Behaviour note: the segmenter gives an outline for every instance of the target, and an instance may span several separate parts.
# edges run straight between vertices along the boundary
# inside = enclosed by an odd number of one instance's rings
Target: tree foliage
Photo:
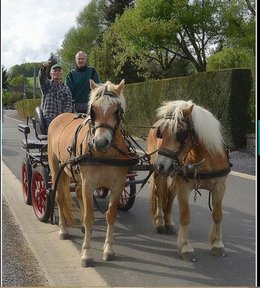
[[[105,0],[92,0],[80,13],[76,20],[77,26],[71,28],[66,35],[61,48],[58,53],[62,60],[65,69],[69,69],[73,68],[75,61],[75,56],[78,51],[83,51],[90,55],[92,48],[97,46],[102,39],[102,33],[105,28],[104,18],[103,11],[102,7],[104,6]]]
[[[223,50],[209,57],[208,62],[207,71],[223,69],[232,68],[247,68],[252,69],[254,65],[254,60],[251,54],[244,50],[239,49],[235,48],[224,48]]]
[[[12,78],[16,76],[22,75],[26,77],[32,77],[34,76],[34,72],[36,69],[37,73],[42,63],[37,62],[33,62],[31,63],[26,63],[18,65],[15,65],[10,68],[8,72],[10,78]]]
[[[107,25],[108,26],[109,26],[114,23],[117,16],[121,16],[127,8],[134,7],[135,0],[108,0],[106,4],[104,6],[104,14]]]
[[[255,1],[249,0],[243,1],[245,0],[231,0],[233,1],[228,1],[229,5],[227,3],[225,11],[223,9],[223,17],[226,22],[226,24],[224,32],[226,37],[225,40],[224,45],[229,47],[246,49],[254,55],[255,55],[255,50],[256,46],[255,35],[256,26],[255,19]]]
[[[2,67],[2,89],[6,89],[8,88],[9,80],[7,72],[7,70],[3,65]]]
[[[224,37],[222,42],[219,42],[215,53],[208,58],[208,65],[207,70],[231,68],[251,68],[254,75],[255,63],[255,14],[255,1],[247,0],[246,1],[240,0],[233,0],[229,1],[226,1],[225,6],[227,8],[222,11],[222,16],[224,20],[225,26],[223,30],[224,32]]]
[[[221,1],[199,0],[192,1],[180,0],[162,1],[164,0],[140,0],[134,9],[130,9],[126,11],[123,16],[116,21],[117,33],[121,33],[123,43],[125,47],[128,47],[128,51],[136,53],[140,53],[148,59],[152,59],[158,62],[165,71],[169,70],[172,66],[174,61],[179,58],[190,61],[196,68],[197,72],[205,71],[207,62],[207,57],[212,46],[223,38],[222,19],[219,11],[223,8]]]

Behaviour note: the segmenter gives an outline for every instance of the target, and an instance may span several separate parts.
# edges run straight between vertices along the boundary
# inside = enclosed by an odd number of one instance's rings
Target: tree
[[[14,76],[10,82],[11,87],[12,86],[16,86],[23,87],[24,85],[28,86],[29,84],[29,80],[25,77],[22,75],[18,75],[20,76]]]
[[[237,48],[247,50],[255,56],[255,50],[256,46],[255,35],[256,26],[255,19],[255,1],[247,0],[246,1],[240,0],[231,0],[233,1],[228,1],[229,5],[227,3],[226,8],[223,12],[223,18],[225,21],[225,28],[224,33],[226,37],[224,43],[222,43],[223,46]]]
[[[105,19],[107,23],[107,26],[109,26],[114,23],[117,16],[119,16],[123,15],[123,14],[127,8],[134,7],[135,0],[108,0],[104,7],[104,11]]]
[[[7,71],[5,67],[3,65],[2,68],[2,89],[7,89],[9,84],[8,82],[9,82]]]
[[[232,68],[248,68],[252,69],[254,65],[254,59],[251,54],[244,50],[239,49],[235,48],[224,48],[223,50],[209,57],[208,60],[207,71],[223,69]]]
[[[102,33],[105,28],[103,11],[102,8],[104,6],[105,0],[92,0],[80,13],[76,20],[76,27],[72,27],[65,36],[61,49],[58,52],[59,56],[61,57],[64,68],[68,70],[74,66],[75,58],[75,54],[80,50],[90,54],[92,49],[98,45],[102,38]]]
[[[33,77],[34,73],[34,69],[40,70],[39,69],[42,63],[37,62],[33,62],[31,63],[24,63],[19,65],[15,65],[10,68],[8,72],[9,78],[12,78],[16,76],[22,75],[26,77]]]
[[[134,9],[128,9],[124,15],[115,22],[117,33],[121,33],[121,38],[125,47],[132,53],[140,53],[147,58],[153,59],[159,63],[164,71],[169,70],[176,59],[182,59],[190,61],[196,68],[197,72],[206,71],[207,57],[212,47],[222,39],[223,35],[222,20],[220,12],[223,8],[221,1],[199,0],[192,1],[180,0],[162,1],[164,0],[140,0]]]
[[[119,17],[124,14],[126,9],[134,7],[135,1],[131,0],[108,0],[103,8],[106,21],[107,25],[107,30],[103,34],[103,40],[102,45],[98,48],[100,52],[108,55],[107,68],[102,67],[103,63],[100,61],[99,71],[106,70],[104,76],[108,76],[116,82],[121,80],[123,77],[127,83],[132,83],[137,82],[144,81],[144,77],[140,76],[140,69],[134,59],[129,58],[125,58],[125,61],[120,66],[117,60],[117,56],[114,48],[117,46],[118,38],[116,34],[114,34],[113,25],[117,17]],[[123,54],[125,50],[121,49],[120,53]],[[111,71],[111,67],[115,68]],[[103,48],[105,50],[102,52]]]

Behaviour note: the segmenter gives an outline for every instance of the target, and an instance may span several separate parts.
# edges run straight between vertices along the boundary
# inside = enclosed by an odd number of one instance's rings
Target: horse
[[[109,81],[104,84],[97,84],[91,79],[90,84],[91,90],[88,105],[88,117],[83,118],[73,113],[63,113],[57,116],[51,123],[48,129],[48,161],[51,173],[53,183],[57,183],[55,196],[58,208],[59,218],[59,237],[61,240],[69,238],[69,233],[67,227],[73,223],[73,219],[71,209],[71,202],[70,183],[71,179],[75,180],[77,184],[76,193],[79,200],[84,233],[84,238],[82,249],[81,263],[82,267],[90,267],[94,265],[94,261],[91,252],[91,232],[94,221],[93,202],[93,194],[97,187],[105,187],[109,189],[111,193],[108,208],[106,215],[107,229],[105,242],[103,248],[103,259],[106,261],[112,260],[116,257],[113,248],[113,231],[117,213],[117,205],[124,187],[131,160],[129,154],[127,145],[120,128],[120,124],[126,109],[126,102],[122,93],[124,86],[124,79],[117,86]],[[61,165],[64,169],[60,170]]]
[[[209,191],[209,198],[212,194],[212,212],[213,224],[208,235],[208,238],[212,246],[211,253],[217,256],[225,256],[225,252],[224,245],[222,241],[221,224],[223,214],[222,209],[222,204],[226,186],[226,179],[231,169],[231,165],[229,161],[229,154],[222,136],[220,123],[211,112],[202,107],[195,104],[191,101],[178,100],[174,101],[165,101],[156,111],[156,123],[150,128],[147,139],[147,150],[151,155],[151,163],[154,167],[154,171],[150,182],[151,186],[151,197],[150,197],[152,220],[155,227],[158,233],[164,233],[172,234],[176,233],[175,225],[172,219],[172,207],[176,194],[179,205],[179,215],[180,225],[177,240],[177,248],[180,254],[181,258],[187,261],[196,261],[194,250],[189,239],[189,225],[191,217],[190,213],[189,200],[190,193],[193,189],[200,194],[199,189],[204,189]]]

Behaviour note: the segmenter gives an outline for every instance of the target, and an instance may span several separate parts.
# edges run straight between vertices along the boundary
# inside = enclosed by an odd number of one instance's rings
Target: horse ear
[[[123,78],[120,83],[118,85],[116,89],[116,91],[118,94],[119,95],[120,95],[124,87],[125,81]]]
[[[97,89],[97,84],[91,79],[89,81],[91,90],[95,89],[96,87]]]
[[[183,117],[186,119],[191,115],[194,105],[193,103],[192,105],[191,105],[188,107],[184,109],[183,108],[182,114],[183,112]]]

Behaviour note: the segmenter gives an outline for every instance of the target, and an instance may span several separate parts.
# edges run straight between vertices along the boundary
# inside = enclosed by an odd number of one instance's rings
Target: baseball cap
[[[58,64],[55,64],[51,67],[51,70],[58,68],[61,69],[63,68]]]

